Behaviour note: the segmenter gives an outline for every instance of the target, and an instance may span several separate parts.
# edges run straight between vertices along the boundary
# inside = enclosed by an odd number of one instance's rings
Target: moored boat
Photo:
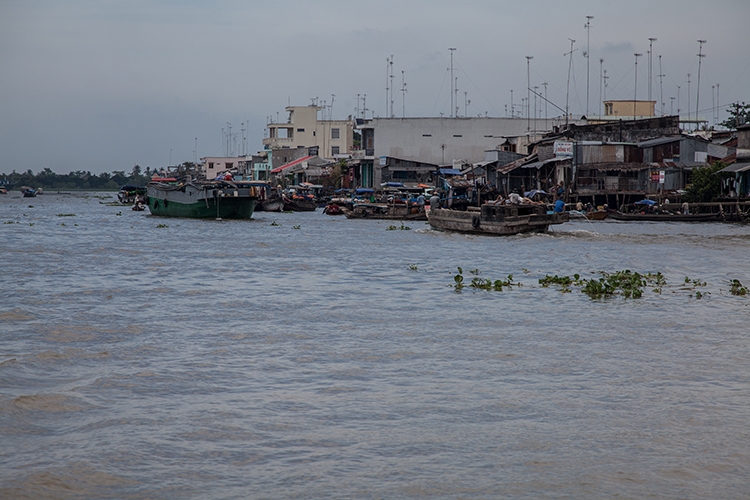
[[[488,203],[481,206],[481,208],[473,207],[466,211],[441,208],[430,210],[428,214],[428,219],[431,226],[436,229],[466,233],[497,235],[511,235],[523,233],[542,233],[547,231],[550,225],[561,224],[569,220],[569,213],[549,213],[546,206],[542,204],[518,205],[492,204]]]
[[[363,218],[389,220],[401,220],[424,221],[428,220],[423,205],[413,205],[386,203],[355,203],[352,209],[345,211],[345,216],[350,219],[355,218]]]
[[[133,185],[124,185],[119,189],[117,196],[120,203],[127,204],[129,205],[135,203],[138,198],[147,195],[147,190],[145,187]]]
[[[248,219],[252,217],[258,199],[262,197],[262,187],[243,181],[215,180],[209,181],[203,180],[180,183],[173,179],[154,179],[147,185],[148,205],[151,214],[159,216],[197,218],[213,218]]]
[[[31,187],[27,186],[23,186],[20,188],[23,197],[36,197],[37,195],[37,190]]]
[[[719,221],[725,220],[723,213],[682,214],[665,212],[659,213],[626,213],[617,211],[609,212],[609,217],[615,220],[622,221],[639,221],[662,222],[696,222]]]

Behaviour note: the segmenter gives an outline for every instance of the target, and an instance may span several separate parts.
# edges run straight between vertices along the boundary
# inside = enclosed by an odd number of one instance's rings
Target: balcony
[[[281,138],[274,137],[270,138],[263,138],[263,145],[273,148],[277,147],[288,146],[292,146],[294,142],[294,138]]]

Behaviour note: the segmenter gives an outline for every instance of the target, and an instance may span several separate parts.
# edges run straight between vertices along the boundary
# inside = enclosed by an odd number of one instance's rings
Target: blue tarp
[[[649,205],[651,206],[656,205],[656,202],[652,200],[648,199],[644,199],[634,203],[636,205]]]
[[[388,182],[384,184],[388,187],[404,187],[404,184],[400,182]]]
[[[547,195],[547,193],[545,191],[541,190],[530,190],[532,191],[525,192],[524,195],[525,197],[532,198],[536,195],[538,194],[543,195]]]
[[[356,190],[356,194],[371,194],[375,192],[374,189],[370,188],[357,188]]]
[[[457,169],[449,168],[441,168],[438,170],[441,175],[461,175],[461,171]]]

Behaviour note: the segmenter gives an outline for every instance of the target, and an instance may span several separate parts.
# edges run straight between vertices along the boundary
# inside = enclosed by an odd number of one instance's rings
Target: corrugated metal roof
[[[728,172],[732,173],[743,172],[750,170],[750,161],[745,163],[737,163],[727,166],[719,172]]]
[[[640,148],[646,148],[674,142],[678,142],[682,140],[682,136],[675,136],[671,137],[663,137],[640,142],[636,144]]]

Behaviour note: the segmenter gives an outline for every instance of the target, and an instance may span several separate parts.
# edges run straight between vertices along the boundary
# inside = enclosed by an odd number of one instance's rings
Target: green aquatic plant
[[[74,217],[77,215],[72,213],[66,214],[61,213],[56,215],[59,217]]]
[[[415,264],[409,264],[409,269],[413,271],[417,271],[418,270],[418,266]]]
[[[391,225],[386,228],[386,230],[411,230],[411,228],[409,227],[404,225],[403,222],[402,222],[400,226]]]
[[[477,289],[481,289],[489,291],[502,291],[504,287],[509,287],[514,285],[520,287],[521,283],[514,283],[512,274],[508,276],[506,280],[494,280],[487,278],[483,278],[479,277],[480,272],[477,268],[469,271],[474,276],[468,286]],[[458,272],[454,277],[454,283],[452,286],[458,291],[462,290],[466,285],[464,283],[463,270],[459,265]]]
[[[748,288],[742,285],[740,281],[736,279],[732,279],[730,283],[730,294],[737,296],[746,296],[749,292]]]
[[[156,226],[158,228],[167,228],[170,227],[166,224],[161,223]]]
[[[301,229],[301,225],[294,225],[293,228],[294,229],[296,230]]]
[[[281,226],[280,224],[275,221],[274,221],[269,225],[272,226]]]

